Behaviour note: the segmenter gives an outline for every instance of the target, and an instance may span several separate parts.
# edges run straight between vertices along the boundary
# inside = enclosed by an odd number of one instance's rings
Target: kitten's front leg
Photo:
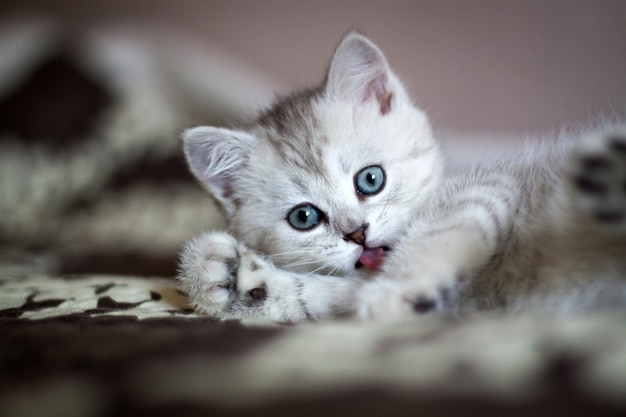
[[[516,179],[502,177],[497,179],[487,178],[481,183],[460,187],[451,187],[432,208],[431,213],[413,223],[401,245],[393,250],[379,278],[363,285],[359,292],[357,303],[359,317],[366,319],[388,319],[414,314],[458,311],[461,292],[480,271],[495,261],[510,237],[517,196],[513,185]]]
[[[359,294],[359,306],[358,315],[366,320],[392,319],[413,314],[417,314],[453,311],[459,294],[476,270],[476,266],[482,264],[488,258],[484,248],[469,244],[473,239],[468,231],[457,231],[453,233],[448,233],[426,246],[414,245],[405,249],[403,253],[389,260],[390,265],[379,278],[363,285]],[[416,251],[411,254],[406,251]]]
[[[304,274],[283,270],[274,266],[269,260],[252,251],[228,234],[219,232],[206,232],[189,241],[185,246],[181,254],[180,271],[178,277],[182,291],[186,293],[195,309],[214,317],[239,319],[246,318],[258,318],[284,322],[298,322],[350,314],[353,309],[353,297],[356,281],[339,277],[329,277],[312,274]]]

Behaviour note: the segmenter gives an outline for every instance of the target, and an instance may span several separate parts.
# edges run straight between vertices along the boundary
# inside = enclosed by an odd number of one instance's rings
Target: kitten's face
[[[378,49],[359,35],[347,35],[335,54],[326,85],[320,91],[293,96],[280,102],[246,130],[237,132],[211,128],[196,128],[185,133],[186,151],[192,170],[225,205],[231,231],[252,248],[271,255],[276,264],[296,270],[341,275],[361,275],[380,267],[388,250],[392,250],[400,234],[406,229],[414,211],[418,210],[427,196],[437,185],[441,176],[442,166],[428,123],[423,113],[413,107]],[[365,76],[358,80],[357,68]]]

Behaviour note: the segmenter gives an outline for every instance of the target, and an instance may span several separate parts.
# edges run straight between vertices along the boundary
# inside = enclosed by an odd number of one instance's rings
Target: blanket
[[[174,56],[190,44],[175,45],[171,35],[148,40],[130,34],[88,32],[66,37],[60,28],[37,24],[20,26],[0,41],[0,61],[10,66],[0,78],[0,322],[0,416],[252,415],[256,416],[311,415],[407,416],[412,415],[616,415],[626,413],[626,311],[614,311],[574,316],[527,314],[506,316],[490,314],[460,318],[420,317],[392,323],[366,323],[350,320],[293,325],[251,320],[223,321],[194,313],[175,284],[177,254],[183,242],[199,231],[223,226],[219,209],[187,172],[177,137],[181,129],[194,123],[220,124],[243,117],[249,97],[238,102],[222,94],[223,80],[246,87],[258,99],[265,94],[244,72],[216,70],[224,61],[209,50]],[[209,56],[199,70],[197,60],[183,57]]]

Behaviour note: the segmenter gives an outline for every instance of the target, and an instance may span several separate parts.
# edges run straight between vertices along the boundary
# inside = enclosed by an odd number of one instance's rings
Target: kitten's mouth
[[[358,269],[362,267],[373,270],[376,270],[380,268],[384,261],[385,256],[385,252],[389,251],[391,248],[384,246],[383,247],[371,248],[364,248],[364,249],[359,259],[355,264],[355,268]]]

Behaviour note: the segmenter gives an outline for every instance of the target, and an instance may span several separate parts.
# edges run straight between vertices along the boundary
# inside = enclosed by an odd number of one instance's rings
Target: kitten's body
[[[440,153],[424,114],[414,107],[378,49],[362,36],[352,33],[343,40],[334,57],[323,87],[283,99],[248,128],[237,131],[200,127],[185,132],[185,149],[191,169],[224,206],[230,234],[208,232],[189,242],[182,253],[180,281],[196,308],[219,317],[256,317],[294,321],[356,313],[365,318],[388,318],[419,312],[538,308],[574,310],[626,304],[626,128],[613,126],[586,133],[579,143],[566,139],[529,151],[521,160],[489,163],[454,178],[444,179]]]

